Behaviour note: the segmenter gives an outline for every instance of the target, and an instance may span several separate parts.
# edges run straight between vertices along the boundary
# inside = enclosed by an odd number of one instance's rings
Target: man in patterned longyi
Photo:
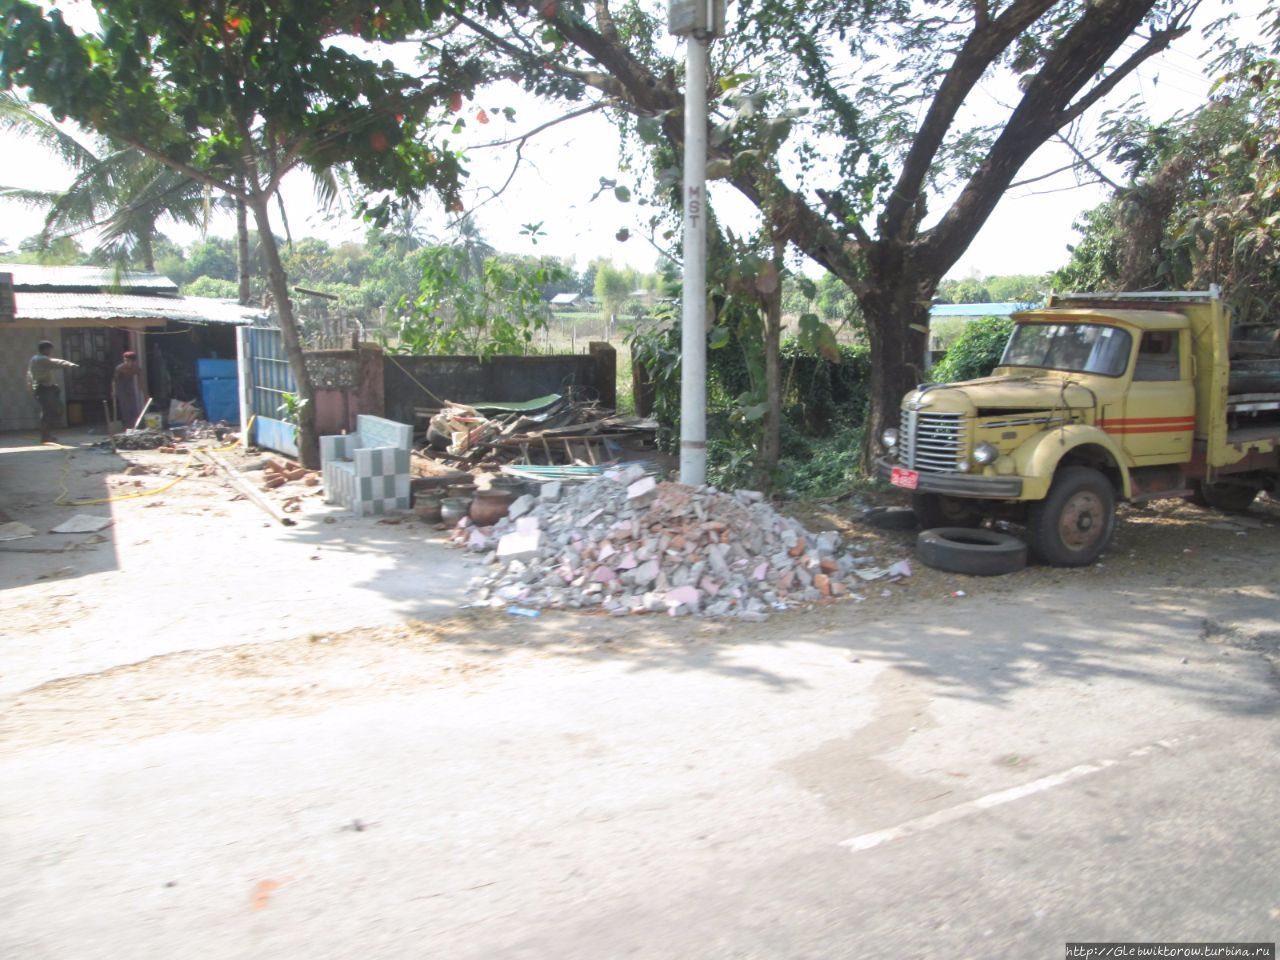
[[[58,443],[52,432],[54,426],[60,424],[63,418],[59,387],[55,378],[58,367],[77,368],[78,364],[51,356],[54,344],[46,340],[38,343],[37,352],[29,362],[27,376],[33,395],[40,407],[41,415],[40,423],[41,443]]]

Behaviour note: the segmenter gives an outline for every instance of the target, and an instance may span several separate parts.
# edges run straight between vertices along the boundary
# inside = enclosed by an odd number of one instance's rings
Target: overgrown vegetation
[[[781,344],[782,402],[781,457],[774,477],[761,477],[759,453],[761,412],[753,385],[761,372],[752,330],[721,324],[709,334],[707,361],[708,395],[708,481],[725,488],[769,486],[785,493],[803,495],[828,494],[849,487],[857,475],[862,425],[868,400],[870,362],[865,345],[839,345],[839,362],[833,362],[793,337]],[[629,337],[632,355],[643,363],[654,384],[654,412],[662,424],[659,441],[667,450],[674,450],[679,436],[680,390],[679,377],[680,325],[673,309],[666,310],[650,328]]]
[[[1057,289],[1207,289],[1212,283],[1221,285],[1240,323],[1275,324],[1280,304],[1280,132],[1275,121],[1280,109],[1280,25],[1271,6],[1271,56],[1265,56],[1254,46],[1234,48],[1224,56],[1217,92],[1208,105],[1156,125],[1129,110],[1112,118],[1110,158],[1125,165],[1127,178],[1108,201],[1085,214],[1075,226],[1083,233],[1069,264],[1053,276]]]
[[[934,368],[929,379],[934,382],[956,382],[988,376],[999,363],[1013,326],[1012,320],[1006,317],[984,317],[968,323],[947,351],[946,355]]]
[[[395,351],[419,355],[454,354],[486,357],[528,353],[537,332],[546,328],[551,313],[542,291],[542,286],[566,275],[559,263],[492,256],[475,265],[462,248],[439,246],[425,250],[416,258],[421,278],[418,296],[404,304],[395,326]]]

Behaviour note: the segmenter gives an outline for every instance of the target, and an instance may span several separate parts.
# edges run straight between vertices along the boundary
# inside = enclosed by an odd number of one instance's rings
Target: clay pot
[[[464,498],[469,499],[474,496],[476,489],[473,481],[472,482],[462,483],[451,484],[446,488],[447,496],[454,498]]]
[[[442,515],[442,503],[445,496],[440,492],[425,492],[414,495],[414,502],[413,511],[422,521],[430,523],[437,523],[441,521]]]
[[[490,482],[490,489],[501,489],[509,491],[513,494],[513,498],[532,492],[530,482],[521,478],[505,475],[500,475],[492,478]]]
[[[461,519],[467,516],[472,502],[470,497],[455,497],[451,496],[443,499],[441,503],[441,521],[450,526],[456,525]]]
[[[516,498],[515,492],[500,486],[477,491],[471,503],[469,515],[478,526],[490,526],[507,515],[510,507]]]

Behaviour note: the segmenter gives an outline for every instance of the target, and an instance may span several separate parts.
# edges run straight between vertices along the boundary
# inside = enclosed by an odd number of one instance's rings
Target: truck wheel
[[[943,527],[924,531],[917,536],[917,556],[928,566],[950,572],[986,576],[1007,574],[1023,569],[1027,561],[1027,546],[1022,540],[1000,531],[957,527]]]
[[[1185,500],[1197,506],[1204,507],[1208,507],[1209,503],[1204,493],[1203,484],[1197,480],[1190,483],[1190,488],[1192,492],[1184,497]]]
[[[1192,485],[1192,493],[1184,499],[1198,506],[1212,508],[1225,512],[1246,512],[1258,494],[1256,489],[1243,484],[1224,482],[1206,484],[1200,481],[1194,481]]]
[[[912,508],[921,530],[943,527],[975,528],[981,525],[983,515],[966,501],[938,494],[918,493],[912,496]]]
[[[1110,482],[1099,471],[1083,466],[1068,466],[1059,470],[1044,500],[1031,504],[1028,513],[1027,533],[1031,551],[1037,559],[1054,566],[1083,566],[1094,562],[1103,552],[1110,542],[1115,527],[1115,497]]]

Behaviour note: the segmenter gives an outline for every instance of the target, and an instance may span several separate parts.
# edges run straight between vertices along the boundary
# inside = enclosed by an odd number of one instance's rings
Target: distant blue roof
[[[1006,317],[1016,312],[1038,306],[1038,303],[1014,302],[997,303],[947,304],[935,304],[930,307],[931,318],[957,317],[984,317],[989,316]]]

